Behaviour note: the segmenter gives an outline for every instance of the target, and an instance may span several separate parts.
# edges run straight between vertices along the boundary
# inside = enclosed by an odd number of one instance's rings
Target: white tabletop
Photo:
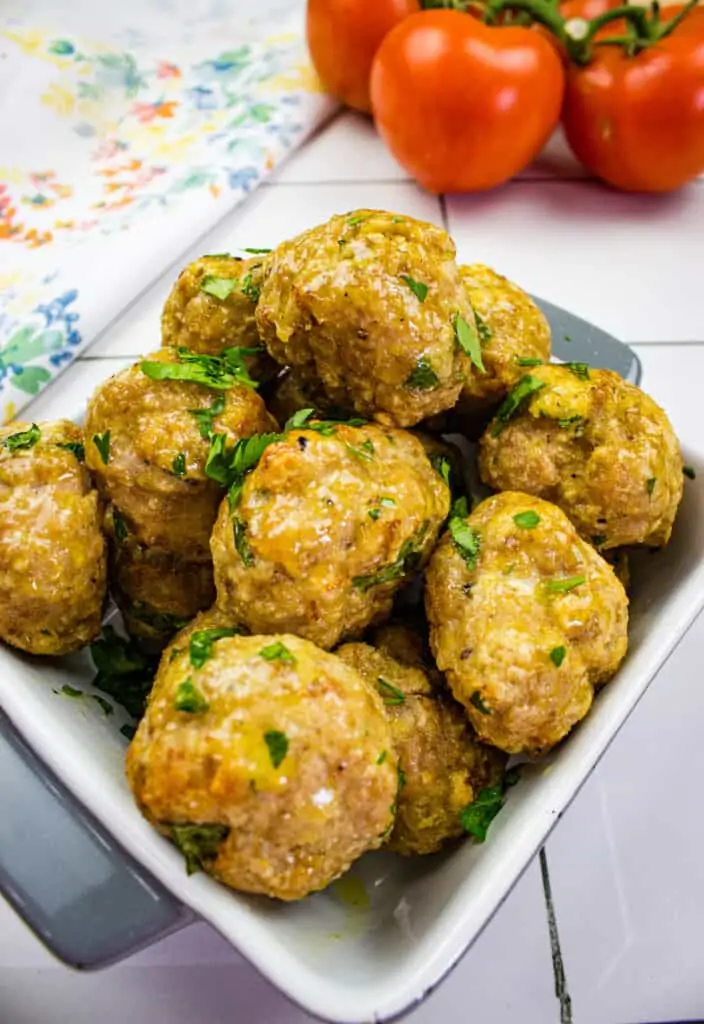
[[[701,924],[704,903],[699,768],[704,772],[702,664],[704,660],[704,617],[698,621],[661,672],[545,846],[568,998],[557,999],[542,869],[537,859],[454,973],[428,1002],[408,1018],[409,1024],[636,1024],[704,1018],[704,948]],[[644,387],[666,408],[686,446],[704,451],[702,388],[704,380],[704,180],[669,198],[622,196],[585,179],[558,138],[521,178],[490,194],[440,200],[419,191],[389,157],[366,120],[343,113],[287,163],[272,183],[261,187],[244,206],[193,247],[192,255],[233,245],[268,246],[333,214],[364,206],[387,208],[448,225],[462,261],[486,261],[536,294],[568,308],[633,344],[644,365]],[[211,928],[196,924],[108,971],[80,976],[56,963],[5,905],[0,905],[0,1024],[147,1024],[299,1024],[312,1020],[273,991]],[[175,273],[170,271],[30,408],[34,418],[63,414],[118,366],[159,345],[159,310]]]

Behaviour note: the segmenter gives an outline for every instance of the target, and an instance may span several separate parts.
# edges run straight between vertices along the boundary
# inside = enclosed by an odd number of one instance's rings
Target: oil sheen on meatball
[[[127,528],[137,541],[195,560],[209,560],[209,537],[223,489],[205,475],[205,463],[210,450],[209,431],[225,434],[230,442],[276,427],[262,400],[252,388],[239,384],[226,391],[212,389],[197,383],[167,379],[155,380],[145,374],[141,362],[107,380],[97,390],[89,403],[85,428],[86,461],[103,495],[120,513]],[[150,363],[177,363],[176,350],[163,349],[145,360]]]
[[[544,754],[589,712],[595,688],[611,678],[627,653],[628,598],[613,570],[591,545],[582,540],[560,508],[529,495],[509,491],[483,501],[468,518],[452,515],[447,532],[431,558],[426,577],[426,607],[430,625],[431,644],[439,669],[445,673],[456,699],[463,704],[479,737],[509,753]]]
[[[499,783],[505,758],[500,753],[478,742],[462,708],[447,692],[433,687],[428,674],[421,668],[402,663],[384,651],[365,643],[348,643],[339,648],[336,654],[378,689],[390,725],[393,747],[398,758],[400,783],[395,824],[387,845],[392,851],[407,855],[436,853],[447,841],[464,834],[459,813],[473,802],[483,788]],[[398,628],[392,640],[394,645],[401,642]]]
[[[551,332],[546,318],[530,296],[515,284],[486,266],[476,264],[459,266],[460,276],[466,288],[475,313],[485,371],[471,374],[464,386],[455,413],[457,418],[466,427],[485,422],[490,413],[526,372],[526,367],[549,361],[551,348]],[[473,428],[468,433],[479,436]]]
[[[289,635],[211,637],[190,629],[188,645],[177,640],[164,655],[145,714],[127,754],[127,777],[142,812],[161,832],[173,839],[185,854],[189,870],[202,868],[233,889],[294,901],[327,886],[365,852],[380,846],[392,823],[398,783],[397,764],[391,752],[391,735],[379,696],[352,668],[309,642]]]
[[[649,396],[611,371],[590,369],[584,363],[535,367],[507,399],[516,411],[507,416],[501,409],[481,440],[479,466],[483,481],[496,490],[520,490],[559,504],[583,536],[602,549],[641,544],[658,547],[668,542],[683,490],[682,458],[678,441],[664,411]],[[514,400],[524,392],[528,395],[521,401]]]
[[[473,312],[455,264],[455,246],[445,231],[433,225],[382,211],[362,210],[339,216],[280,245],[271,256],[256,313],[259,332],[271,355],[303,381],[318,381],[334,406],[349,408],[385,424],[407,427],[453,406],[465,381],[475,370],[458,341],[455,326],[457,316],[463,319],[467,332],[475,333]]]
[[[423,567],[449,509],[449,491],[442,477],[432,468],[419,441],[407,432],[373,426],[325,425],[321,431],[313,424],[288,431],[282,440],[267,447],[256,467],[245,479],[237,504],[224,500],[211,538],[218,606],[255,632],[292,632],[328,648],[388,616],[396,593],[415,569]]]
[[[106,546],[100,527],[102,509],[83,462],[82,431],[69,421],[33,424],[16,422],[0,428],[0,640],[36,655],[62,655],[82,648],[99,635],[106,588]]]

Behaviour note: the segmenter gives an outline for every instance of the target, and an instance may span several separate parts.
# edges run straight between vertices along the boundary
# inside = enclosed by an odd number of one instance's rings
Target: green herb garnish
[[[296,665],[296,658],[283,642],[278,641],[266,646],[259,651],[259,655],[267,661],[280,661],[292,665]]]
[[[650,477],[646,482],[646,487],[648,495],[652,497],[657,481],[657,477]]]
[[[387,750],[383,750],[377,758],[376,763],[378,765],[382,765],[386,761],[388,754]]]
[[[181,452],[172,460],[172,468],[174,475],[181,478],[186,476],[186,458],[185,453]]]
[[[380,517],[382,513],[379,508],[374,508],[369,510],[367,514],[372,520],[377,521]]]
[[[124,707],[131,716],[137,719],[142,716],[157,666],[157,659],[148,658],[129,641],[118,635],[111,626],[104,626],[102,638],[90,645],[90,653],[97,672],[92,684],[107,694],[117,703]]]
[[[249,438],[241,439],[231,448],[227,446],[227,436],[223,434],[212,434],[210,448],[205,465],[205,475],[227,488],[236,482],[241,482],[246,474],[256,466],[267,447],[271,444],[281,439],[282,435],[273,432],[265,434],[256,434]]]
[[[563,646],[558,646],[550,651],[549,656],[554,665],[559,668],[562,664],[566,655],[566,648]]]
[[[233,516],[233,530],[235,547],[245,567],[250,568],[254,563],[254,555],[246,536],[247,526],[238,516]]]
[[[444,455],[437,454],[430,457],[431,464],[435,470],[441,477],[447,486],[450,487],[452,467],[450,460]]]
[[[377,686],[386,705],[398,705],[405,702],[405,694],[383,677],[379,676],[377,679]]]
[[[32,423],[30,427],[26,430],[10,435],[0,443],[0,447],[4,447],[9,451],[14,451],[32,448],[40,439],[41,432],[36,423]]]
[[[110,429],[101,434],[94,434],[92,440],[100,455],[102,462],[106,465],[108,464],[110,456]]]
[[[255,255],[272,253],[270,252],[274,251],[270,248],[254,248],[248,247],[241,250],[244,252]]]
[[[420,549],[429,523],[425,522],[419,529],[414,537],[404,541],[394,562],[390,564],[373,574],[352,577],[353,586],[364,591],[376,586],[387,584],[403,577],[417,566],[421,556]]]
[[[85,695],[84,691],[73,687],[67,684],[62,685],[60,693],[65,696],[73,698],[81,698]]]
[[[392,508],[396,506],[395,500],[390,497],[384,496],[379,499],[379,505],[386,508]]]
[[[201,714],[209,711],[209,704],[201,693],[194,685],[190,677],[180,683],[176,690],[174,701],[174,706],[178,711],[191,714]]]
[[[199,670],[212,655],[212,649],[215,643],[221,639],[241,635],[241,630],[237,627],[218,627],[194,632],[191,636],[189,642],[189,654],[191,666]]]
[[[213,275],[205,275],[200,286],[200,290],[209,295],[221,301],[225,301],[235,289],[238,282],[238,278],[230,278]]]
[[[221,824],[173,824],[167,826],[173,841],[184,857],[186,864],[186,871],[189,876],[200,870],[205,870],[207,865],[217,858],[220,845],[227,837],[230,831],[229,827]]]
[[[518,366],[525,367],[532,367],[540,365],[543,365],[543,360],[539,358],[525,357],[516,357],[516,362]]]
[[[422,304],[425,300],[428,293],[428,286],[424,283],[417,281],[410,276],[402,273],[399,277],[406,283],[409,288]]]
[[[145,361],[140,362],[140,370],[151,379],[158,381],[169,380],[191,382],[216,390],[228,390],[239,384],[257,389],[258,385],[250,376],[245,365],[245,357],[260,349],[233,347],[224,349],[220,356],[205,355],[194,353],[181,346],[176,349],[177,362]]]
[[[347,220],[348,226],[353,227],[359,224],[368,219],[372,215],[357,215]]]
[[[259,300],[260,296],[260,288],[253,282],[253,278],[251,272],[246,274],[242,281],[240,290],[251,302],[256,304]]]
[[[414,369],[404,382],[404,387],[417,390],[430,390],[436,388],[440,382],[430,362],[425,356],[421,356],[418,360]]]
[[[527,510],[527,511],[514,515],[513,518],[514,523],[519,527],[523,529],[533,529],[540,523],[541,519],[539,515],[533,510]]]
[[[498,436],[502,431],[509,420],[518,413],[525,401],[533,394],[543,389],[546,385],[544,381],[530,375],[525,375],[508,394],[497,411],[491,433],[492,438]]]
[[[200,435],[204,440],[209,440],[213,431],[213,422],[214,418],[222,413],[225,407],[225,400],[224,395],[218,395],[210,407],[205,409],[191,409],[187,411],[196,419]]]
[[[78,442],[58,442],[57,447],[70,452],[74,455],[79,462],[84,462],[85,454],[84,444]]]
[[[458,313],[454,319],[453,323],[456,339],[462,349],[472,362],[482,373],[486,372],[482,356],[479,336],[472,326]]]
[[[114,710],[113,706],[104,698],[99,695],[90,695],[93,700],[100,706],[106,716],[113,714]]]
[[[112,517],[113,527],[116,541],[119,545],[127,538],[129,531],[124,518],[118,507],[112,506]]]
[[[493,337],[493,332],[489,326],[476,309],[474,311],[475,320],[480,343],[483,345],[488,343]]]
[[[481,542],[480,535],[466,521],[468,514],[467,498],[460,498],[454,504],[451,511],[448,527],[454,546],[463,559],[470,572],[474,570],[480,552]]]
[[[289,745],[289,741],[285,733],[278,730],[270,730],[263,735],[268,748],[271,761],[274,768],[278,768],[284,760],[287,754]]]
[[[470,702],[482,715],[491,715],[492,711],[483,701],[479,690],[475,690],[470,697]]]
[[[686,464],[683,468],[683,473],[688,479],[692,480],[696,480],[696,472],[694,468]]]
[[[465,807],[460,813],[459,817],[462,827],[479,842],[484,842],[489,826],[504,805],[503,794],[503,787],[499,785],[485,787],[480,790],[476,800]]]
[[[119,732],[126,738],[130,741],[133,739],[136,733],[136,727],[132,725],[128,724],[123,724],[120,728]]]
[[[586,578],[583,574],[571,577],[567,577],[560,579],[550,579],[545,582],[545,589],[550,593],[567,593],[586,582]]]
[[[357,456],[369,461],[373,460],[374,454],[374,446],[371,440],[366,440],[358,447],[354,446],[348,443],[345,446],[351,453]]]
[[[583,362],[565,362],[563,365],[567,368],[577,377],[582,380],[588,381],[590,378],[589,369],[589,365]]]
[[[586,422],[586,418],[578,414],[568,417],[558,418],[556,422],[561,429],[569,429],[573,427],[577,430],[580,427]]]

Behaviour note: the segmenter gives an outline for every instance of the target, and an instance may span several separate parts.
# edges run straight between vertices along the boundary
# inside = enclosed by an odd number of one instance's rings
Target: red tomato
[[[559,118],[564,86],[564,70],[555,48],[538,33],[523,27],[490,27],[460,11],[432,10],[409,16],[386,36],[373,63],[371,83],[372,106],[377,127],[396,159],[419,183],[432,192],[457,192],[487,189],[505,182],[530,162],[546,142]]]
[[[569,69],[563,118],[566,137],[576,157],[598,177],[617,188],[631,191],[664,192],[678,188],[704,171],[704,10],[696,9],[668,36],[630,59],[619,46],[595,46],[593,61],[585,67],[573,67]],[[599,31],[599,37],[620,34],[621,22],[615,22]],[[662,10],[662,20],[667,21],[679,8]]]
[[[327,91],[349,106],[367,113],[371,111],[369,92],[369,78],[373,58],[386,33],[406,16],[419,10],[419,0],[322,0],[308,0],[307,13],[307,35],[309,51],[316,70]]]

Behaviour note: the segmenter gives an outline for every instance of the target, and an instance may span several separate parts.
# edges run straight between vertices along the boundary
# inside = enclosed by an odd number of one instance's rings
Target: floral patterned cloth
[[[307,61],[300,4],[262,0],[253,5],[226,0],[125,0],[109,5],[90,0],[4,0],[0,12],[0,240],[0,423],[8,421],[177,257],[247,195],[331,110]],[[154,347],[159,346],[159,327],[156,323]]]

